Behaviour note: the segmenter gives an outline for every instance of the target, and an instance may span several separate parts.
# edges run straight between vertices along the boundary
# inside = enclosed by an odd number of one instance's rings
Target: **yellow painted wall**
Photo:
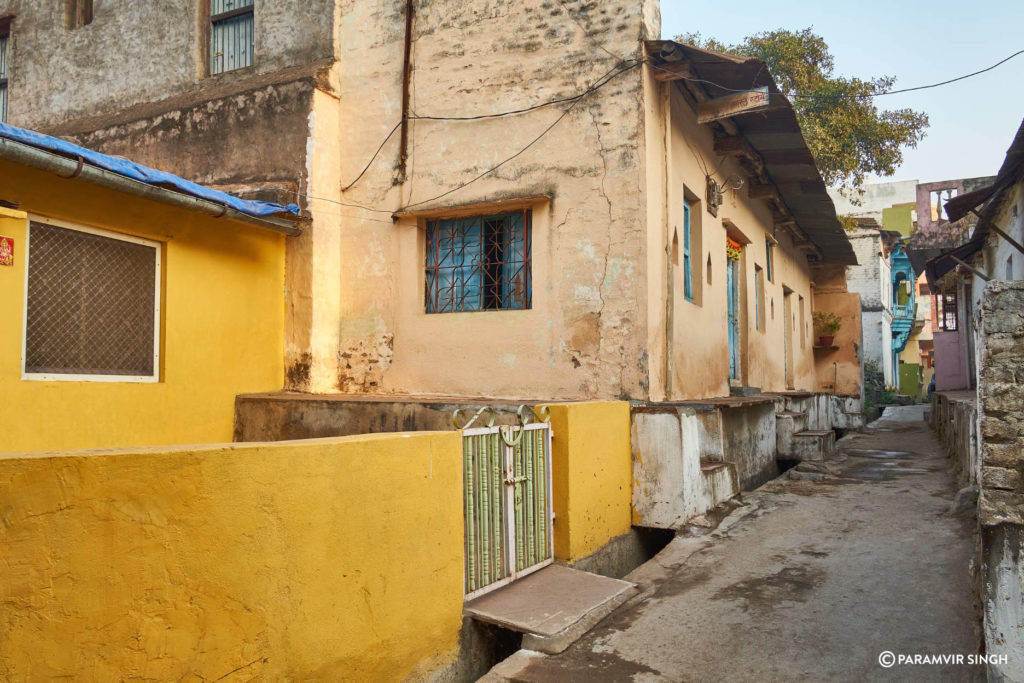
[[[560,560],[574,562],[595,552],[613,538],[629,531],[631,523],[632,465],[630,442],[630,411],[628,402],[580,402],[550,405],[553,434],[552,455],[555,557]]]
[[[0,504],[4,524],[0,542],[4,578],[0,587],[0,680],[216,680],[241,666],[233,680],[394,681],[452,660],[461,623],[463,554],[460,433],[421,432],[285,442],[33,455],[0,455]]]
[[[0,161],[0,198],[20,202],[23,210],[71,222],[159,241],[163,244],[162,367],[160,383],[41,381],[20,379],[25,288],[25,213],[0,209],[0,234],[15,239],[15,266],[0,268],[0,298],[3,318],[0,331],[0,451],[135,446],[232,440],[234,395],[280,389],[283,381],[284,277],[284,236],[252,225],[181,210]]]

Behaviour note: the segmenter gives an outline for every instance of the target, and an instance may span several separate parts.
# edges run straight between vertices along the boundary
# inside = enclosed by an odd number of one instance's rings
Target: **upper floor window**
[[[956,331],[958,328],[958,300],[955,292],[952,294],[937,294],[936,299],[938,311],[937,317],[939,329],[946,331]]]
[[[219,74],[253,65],[254,47],[254,0],[211,0],[211,25],[210,74]]]
[[[768,282],[774,282],[773,253],[773,244],[770,238],[766,237],[766,251],[765,274]]]
[[[69,30],[82,27],[91,23],[93,19],[93,0],[64,0],[65,23],[65,27]]]
[[[9,61],[10,29],[11,18],[0,18],[0,122],[7,122],[8,94]]]
[[[160,273],[160,245],[153,241],[46,220],[31,220],[28,233],[23,372],[26,379],[154,382],[158,380]]]
[[[532,228],[532,211],[526,210],[490,215],[428,220],[426,227],[426,313],[529,309],[532,305],[532,260],[531,256]]]

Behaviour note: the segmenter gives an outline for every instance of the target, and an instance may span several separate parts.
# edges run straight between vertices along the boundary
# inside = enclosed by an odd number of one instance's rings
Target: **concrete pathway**
[[[891,409],[866,432],[841,439],[837,458],[817,467],[825,472],[792,471],[749,495],[711,534],[676,538],[662,553],[629,576],[644,591],[563,654],[550,656],[521,651],[494,669],[484,680],[553,682],[638,681],[984,681],[984,667],[965,663],[978,648],[969,567],[973,549],[971,517],[949,513],[956,486],[948,461],[924,421],[921,406]],[[884,669],[878,662],[883,651],[899,655],[963,655],[964,665],[900,664]]]

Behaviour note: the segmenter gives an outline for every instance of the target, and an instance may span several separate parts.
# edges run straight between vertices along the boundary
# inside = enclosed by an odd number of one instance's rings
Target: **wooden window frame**
[[[9,85],[9,76],[11,65],[10,55],[11,53],[11,26],[15,17],[14,15],[8,15],[0,18],[0,38],[6,38],[5,55],[4,59],[7,69],[7,75],[0,78],[0,89],[5,90],[5,95],[4,99],[5,105],[4,109],[0,112],[0,123],[6,123],[8,119],[7,112],[9,105],[10,90]]]
[[[94,16],[93,0],[64,0],[65,28],[70,31],[91,24]]]
[[[255,66],[255,18],[256,0],[253,0],[252,4],[212,15],[211,0],[202,0],[201,34],[204,45],[204,73],[205,77],[221,76],[225,74],[249,70]],[[253,37],[254,44],[252,48],[251,63],[248,65],[227,70],[223,69],[215,73],[213,68],[214,64],[213,38],[215,25],[245,15],[252,15]]]
[[[683,234],[683,260],[684,282],[684,297],[686,301],[693,303],[694,299],[692,271],[691,234],[691,218],[692,214],[690,201],[685,199],[683,200],[684,209]]]
[[[754,269],[755,328],[762,333],[766,331],[766,323],[765,308],[766,304],[765,279],[766,270],[755,264]]]

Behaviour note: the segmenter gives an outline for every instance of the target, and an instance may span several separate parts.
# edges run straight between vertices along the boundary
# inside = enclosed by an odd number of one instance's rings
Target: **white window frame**
[[[23,302],[21,363],[21,380],[42,381],[113,382],[130,383],[156,383],[160,381],[161,304],[162,246],[160,242],[106,230],[36,214],[29,214],[26,226],[25,253],[24,257],[26,262]],[[155,248],[155,270],[153,361],[153,375],[105,375],[26,372],[28,319],[27,312],[29,283],[31,264],[31,225],[33,221],[71,230],[151,247]]]

